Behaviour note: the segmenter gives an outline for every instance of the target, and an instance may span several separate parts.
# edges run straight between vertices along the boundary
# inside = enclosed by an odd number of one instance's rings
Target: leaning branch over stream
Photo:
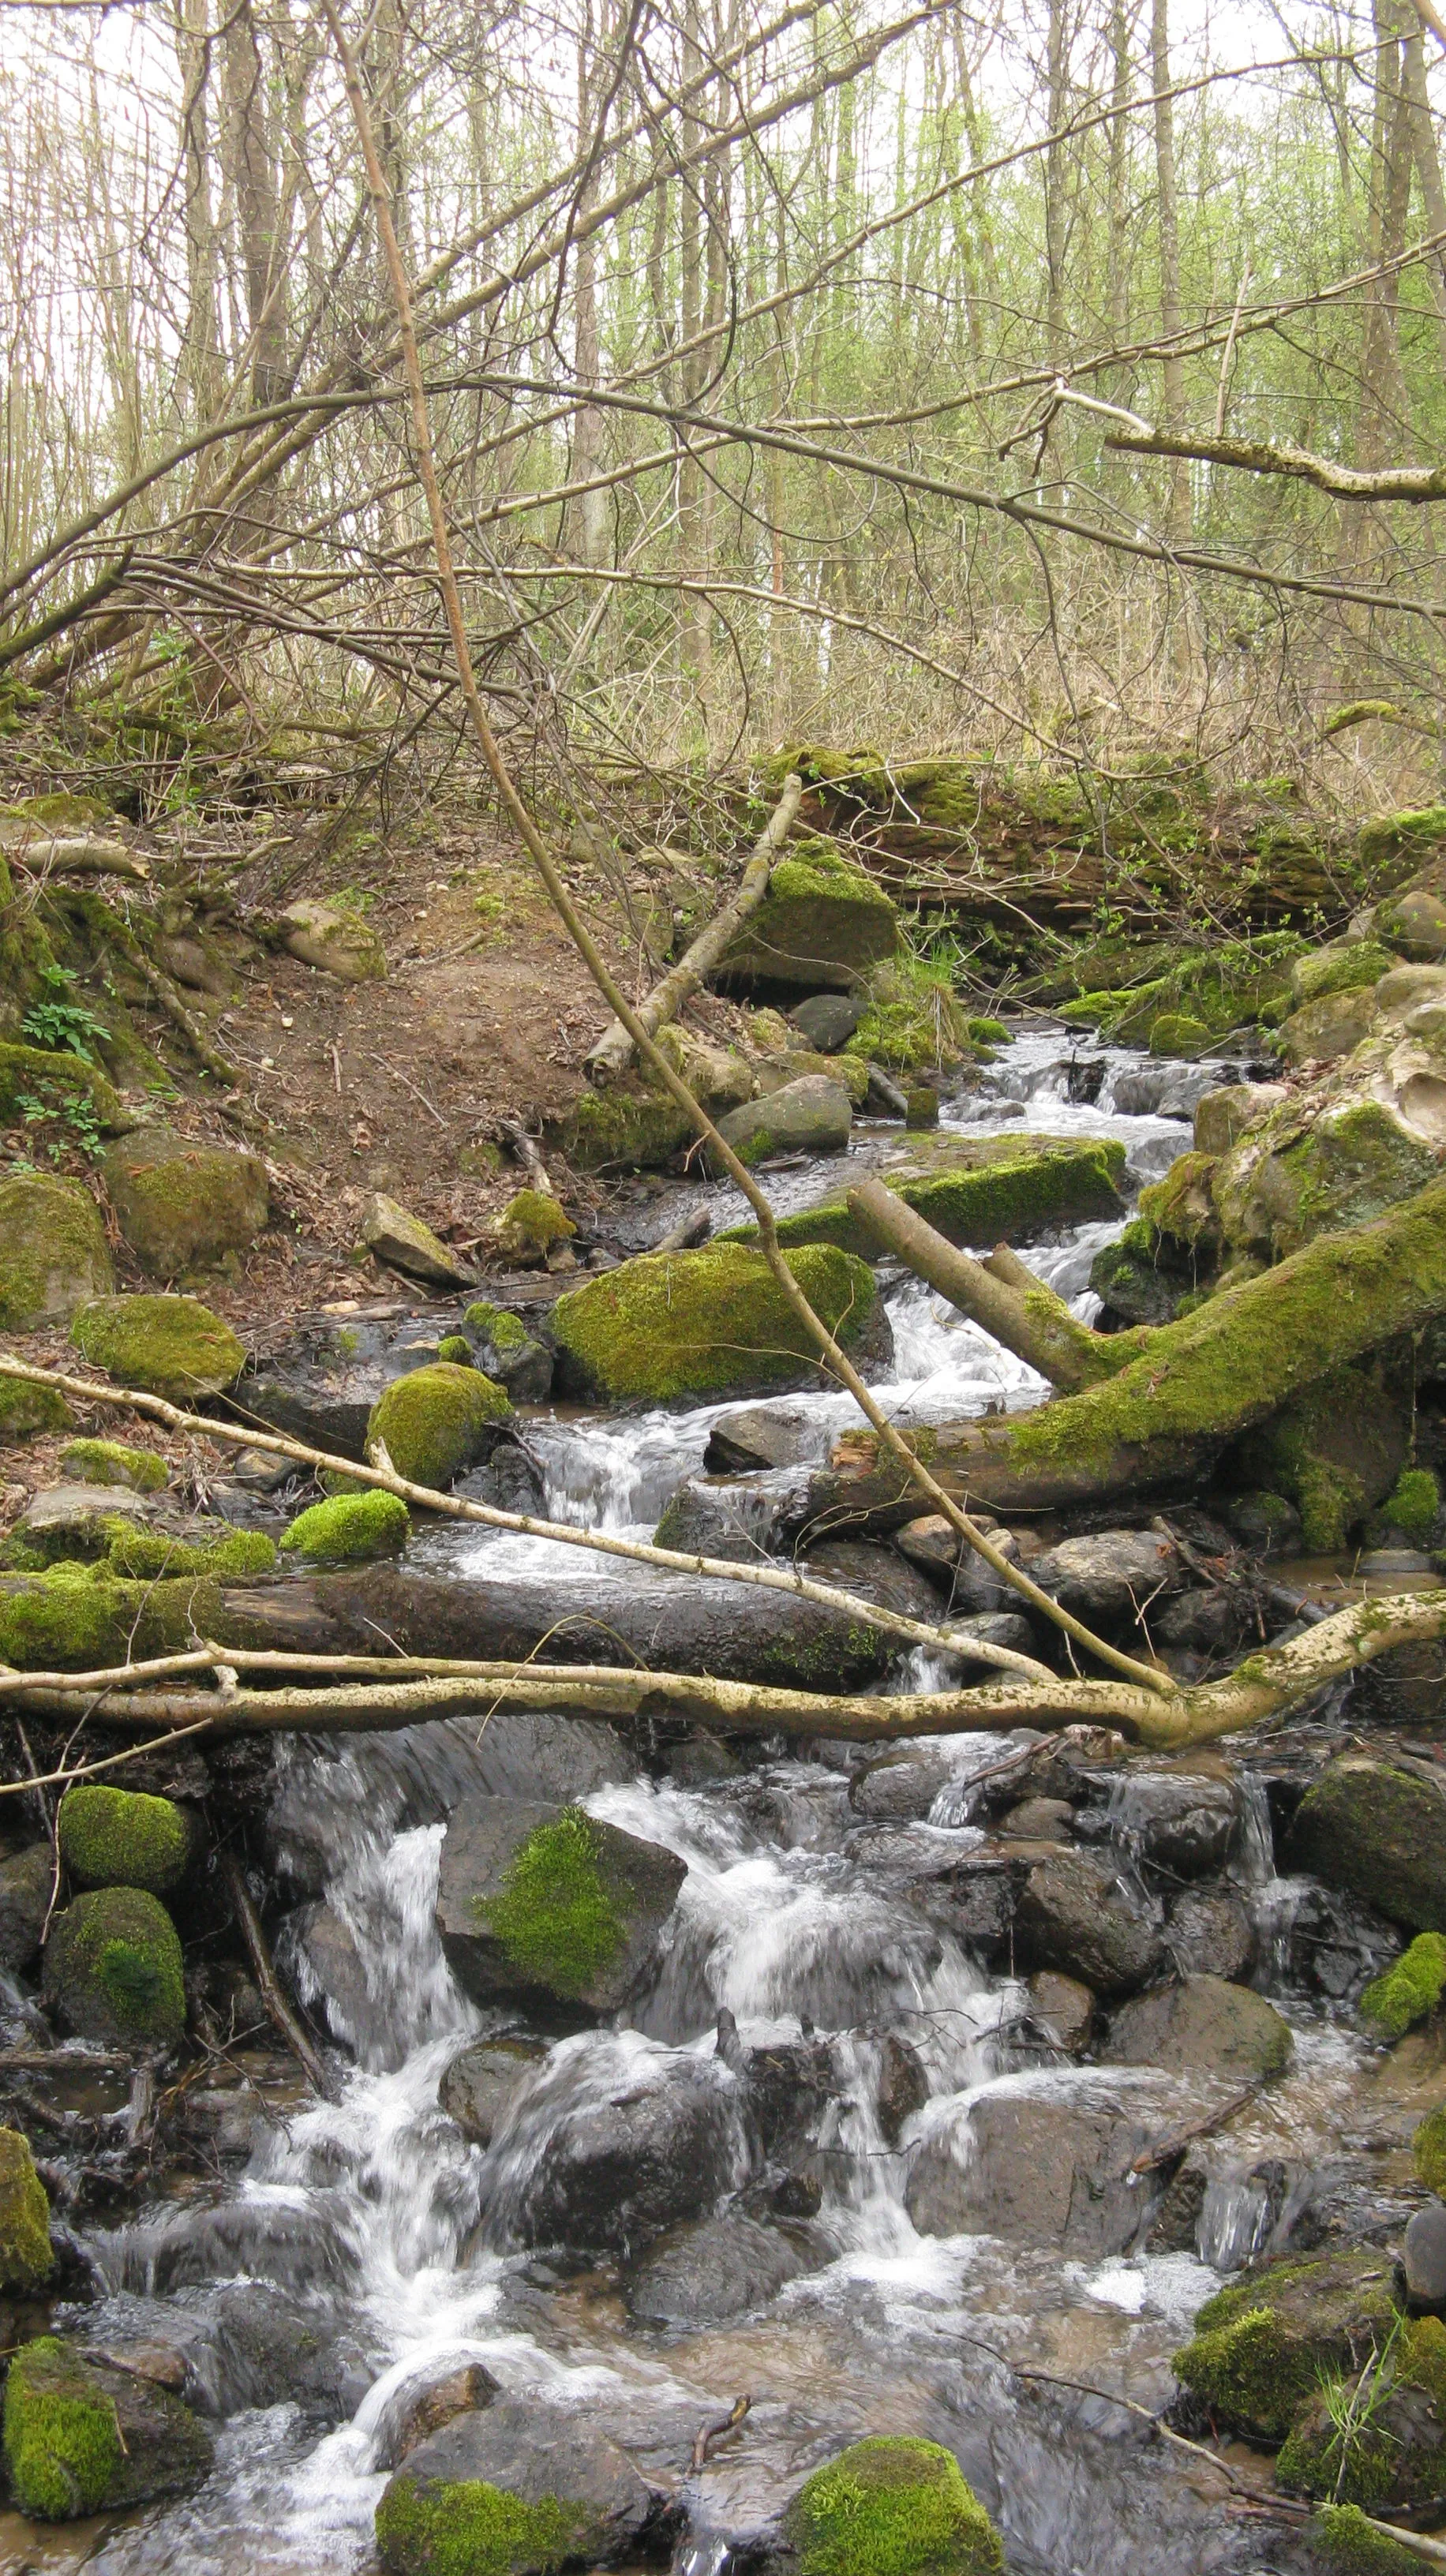
[[[162,1738],[171,1730],[210,1728],[214,1735],[389,1731],[447,1717],[487,1718],[504,1705],[588,1718],[706,1723],[734,1734],[830,1735],[880,1743],[966,1730],[1009,1731],[1023,1725],[1048,1730],[1079,1721],[1115,1724],[1148,1751],[1175,1751],[1227,1736],[1277,1717],[1324,1686],[1392,1651],[1446,1636],[1446,1589],[1359,1601],[1297,1637],[1254,1654],[1219,1682],[1171,1687],[1167,1699],[1113,1676],[1090,1680],[1050,1677],[1042,1684],[1015,1677],[951,1691],[902,1696],[813,1693],[685,1674],[599,1667],[249,1652],[206,1643],[189,1654],[84,1674],[0,1672],[0,1704],[14,1703],[58,1719],[93,1718],[109,1727],[144,1729]],[[209,1667],[217,1687],[167,1689],[166,1681],[200,1677]],[[291,1675],[328,1675],[326,1686],[289,1687]],[[273,1687],[241,1687],[243,1672]],[[31,1784],[16,1781],[0,1794],[20,1794]]]

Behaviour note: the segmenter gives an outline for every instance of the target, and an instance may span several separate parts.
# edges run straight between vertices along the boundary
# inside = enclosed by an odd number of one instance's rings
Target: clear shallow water
[[[751,2498],[798,2474],[800,2426],[925,2432],[950,2441],[1002,2522],[1022,2576],[1246,2570],[1261,2559],[1200,2479],[1191,2485],[1118,2408],[1011,2378],[1008,2361],[1157,2405],[1169,2393],[1168,2356],[1217,2274],[1189,2253],[1081,2262],[984,2238],[919,2236],[904,2203],[913,2156],[932,2138],[967,2163],[978,2105],[1000,2094],[1069,2103],[1099,2088],[1097,2069],[1008,2064],[1022,1993],[1010,1978],[989,1978],[846,1840],[855,1821],[838,1773],[789,1761],[699,1790],[635,1780],[591,1793],[592,1812],[673,1850],[688,1868],[656,1975],[626,2029],[582,2033],[549,2050],[484,2154],[437,2107],[448,2060],[485,2022],[451,1979],[432,1923],[443,1825],[406,1819],[431,1794],[439,1819],[468,1785],[469,1726],[417,1730],[405,1754],[381,1739],[286,1756],[280,1841],[344,1927],[359,1971],[330,2009],[357,2052],[340,2100],[295,2112],[260,2140],[242,2183],[213,2206],[167,2205],[96,2243],[111,2288],[147,2300],[217,2277],[273,2281],[346,2318],[372,2382],[349,2422],[318,2440],[288,2406],[233,2417],[204,2493],[104,2540],[87,2564],[117,2576],[211,2567],[299,2576],[357,2576],[374,2565],[370,2530],[396,2425],[415,2388],[475,2359],[509,2392],[579,2403],[603,2391],[720,2413],[741,2386],[760,2394],[748,2437],[697,2497],[677,2576],[730,2576],[726,2531],[746,2527]],[[509,2215],[546,2138],[623,2090],[662,2082],[683,2057],[726,2095],[733,2080],[714,2052],[718,2014],[729,2010],[746,2045],[817,2033],[843,2076],[823,2137],[825,2268],[788,2286],[765,2317],[669,2344],[626,2330],[612,2300],[521,2294]],[[645,1535],[728,1405],[607,1422],[551,1421],[529,1429],[558,1520]],[[1059,1035],[1023,1037],[944,1123],[1123,1137],[1137,1178],[1161,1170],[1190,1139],[1181,1119],[1115,1113],[1112,1084],[1139,1060],[1111,1054],[1096,1103],[1074,1103]],[[1039,1400],[1042,1381],[913,1281],[892,1295],[897,1374],[878,1394],[902,1422],[921,1422]],[[1261,2153],[1288,2131],[1296,2163],[1308,2163],[1332,2131],[1353,2048],[1300,2011],[1297,2068],[1260,2117]],[[1001,1755],[998,1737],[959,1737],[931,1822],[904,1830],[938,1850],[971,1845],[969,1778]],[[1201,2239],[1218,2263],[1239,2260],[1262,2240],[1264,2194],[1222,2166]],[[479,1536],[455,1562],[573,1582],[608,1570],[608,1560],[537,1542]],[[905,2034],[923,2065],[929,2097],[890,2141],[875,2105],[879,2032]],[[1089,1314],[1088,1267],[1114,1227],[1096,1224],[1025,1252],[1031,1266]],[[1261,1803],[1242,1846],[1243,1885],[1270,1926],[1289,1915]],[[783,1398],[819,1457],[853,1414],[847,1397]],[[1193,2097],[1175,2086],[1170,2127]]]

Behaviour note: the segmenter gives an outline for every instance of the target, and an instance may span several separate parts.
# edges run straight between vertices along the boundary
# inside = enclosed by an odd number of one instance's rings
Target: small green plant
[[[16,1094],[16,1104],[26,1125],[32,1127],[58,1120],[70,1131],[70,1138],[53,1139],[46,1149],[53,1164],[63,1161],[70,1140],[79,1145],[91,1160],[99,1159],[103,1142],[93,1100],[86,1093],[68,1092],[49,1100],[28,1092]],[[22,1161],[16,1168],[33,1168]]]
[[[75,979],[69,970],[52,964],[42,969],[42,978],[50,996],[35,1003],[22,1019],[22,1034],[35,1046],[45,1051],[74,1055],[87,1064],[95,1065],[94,1044],[108,1040],[110,1032],[86,1005],[70,997]]]

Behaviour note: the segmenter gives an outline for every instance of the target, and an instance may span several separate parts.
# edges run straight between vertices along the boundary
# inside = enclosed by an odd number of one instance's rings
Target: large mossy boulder
[[[1298,1101],[1287,1102],[1250,1130],[1217,1166],[1212,1190],[1223,1234],[1233,1250],[1280,1260],[1321,1234],[1366,1225],[1427,1186],[1440,1170],[1435,1152],[1389,1102],[1352,1097],[1311,1117]]]
[[[809,991],[827,988],[849,991],[879,962],[893,955],[899,944],[899,919],[893,902],[836,843],[819,836],[793,842],[771,872],[768,896],[735,937],[715,971],[722,980],[791,985]]]
[[[83,1888],[137,1888],[158,1896],[170,1893],[185,1876],[195,1856],[200,1834],[195,1816],[171,1799],[82,1781],[68,1788],[58,1810],[57,1827],[61,1855],[73,1879]]]
[[[153,2380],[84,2354],[48,2335],[22,2347],[11,2362],[4,2398],[3,2439],[12,2492],[22,2511],[38,2521],[65,2521],[104,2511],[117,2511],[193,2490],[210,2471],[214,2455],[211,2433],[183,2402]]]
[[[1364,2367],[1325,2380],[1297,2417],[1276,2459],[1275,2482],[1284,2492],[1365,2507],[1373,2512],[1430,2507],[1441,2493],[1446,2474],[1446,2330],[1437,2316],[1419,2318],[1393,2340],[1388,2356],[1367,2356]]]
[[[585,1089],[570,1112],[549,1127],[549,1135],[576,1169],[588,1172],[620,1168],[660,1168],[697,1138],[696,1122],[653,1077],[636,1070],[605,1090]],[[737,1051],[702,1041],[693,1033],[671,1025],[658,1033],[658,1048],[687,1082],[700,1106],[712,1117],[723,1116],[751,1098],[755,1088],[755,1070]]]
[[[48,2278],[53,2266],[48,2195],[36,2172],[30,2143],[20,2131],[0,2126],[0,2292],[11,2295],[32,2293]]]
[[[0,1379],[0,1448],[9,1443],[30,1439],[38,1434],[64,1429],[72,1418],[66,1400],[58,1389],[12,1378]]]
[[[1229,1456],[1226,1474],[1236,1486],[1286,1497],[1300,1512],[1303,1548],[1312,1555],[1342,1553],[1351,1535],[1395,1487],[1410,1451],[1411,1423],[1407,1405],[1370,1367],[1342,1369],[1312,1385],[1237,1443]]]
[[[173,2047],[183,2037],[186,2015],[182,1952],[171,1918],[152,1895],[132,1887],[105,1887],[81,1895],[53,1919],[44,1952],[44,1993],[47,2002],[76,2035],[114,2045]]]
[[[184,1408],[231,1388],[245,1363],[245,1348],[225,1322],[195,1297],[168,1294],[103,1297],[81,1307],[72,1321],[71,1339],[83,1358],[120,1384],[160,1396]]]
[[[506,1392],[479,1369],[446,1361],[424,1366],[391,1383],[373,1406],[367,1428],[366,1455],[378,1464],[383,1447],[396,1473],[409,1482],[435,1490],[446,1490],[455,1479],[490,1455],[502,1428],[513,1416]]]
[[[391,2576],[555,2576],[563,2567],[596,2568],[636,2559],[649,2526],[659,2518],[660,2497],[641,2474],[630,2449],[577,2412],[564,2418],[536,2400],[499,2398],[482,2408],[464,2412],[413,2448],[388,2485],[376,2510],[377,2553]]]
[[[1375,2248],[1274,2263],[1235,2281],[1206,2301],[1195,2317],[1192,2341],[1173,2357],[1174,2372],[1213,2415],[1250,2436],[1272,2444],[1281,2443],[1327,2373],[1359,2365],[1373,2346],[1383,2345],[1397,2324],[1391,2256]]]
[[[7,1042],[0,1044],[0,1123],[10,1124],[38,1107],[40,1114],[65,1120],[74,1132],[88,1130],[111,1135],[128,1133],[139,1123],[104,1073],[75,1056]]]
[[[552,1314],[559,1378],[565,1391],[600,1403],[667,1403],[677,1400],[806,1383],[817,1357],[814,1344],[758,1250],[734,1242],[689,1252],[640,1256],[562,1296]],[[790,1253],[789,1266],[815,1311],[846,1349],[865,1354],[886,1322],[868,1264],[823,1243]]]
[[[1335,1061],[1352,1054],[1371,1031],[1376,1014],[1373,996],[1368,988],[1326,991],[1294,1012],[1282,1023],[1279,1033],[1281,1049],[1292,1067]]]
[[[913,1140],[898,1163],[880,1165],[876,1177],[955,1245],[981,1247],[1034,1240],[1052,1228],[1124,1215],[1125,1148],[1115,1139],[1068,1140],[1023,1138],[961,1139],[950,1136],[931,1146],[922,1139]],[[865,1218],[851,1210],[843,1190],[778,1222],[778,1239],[785,1248],[828,1243],[871,1260],[883,1251]],[[755,1241],[756,1226],[740,1227],[719,1241]]]
[[[103,1226],[95,1202],[79,1183],[36,1172],[0,1181],[0,1328],[22,1332],[66,1321],[87,1301],[108,1295],[113,1285],[113,1274]]]
[[[75,1484],[93,1487],[118,1487],[140,1495],[151,1495],[163,1490],[169,1479],[169,1465],[161,1453],[102,1438],[81,1438],[69,1443],[58,1460],[63,1476]]]
[[[788,2508],[784,2525],[801,2576],[998,2576],[1005,2563],[999,2535],[962,2475],[954,2455],[933,2441],[889,2436],[859,2440],[809,2477]]]
[[[496,1798],[454,1812],[443,1844],[436,1919],[444,1953],[462,1989],[479,2005],[520,2004],[569,2027],[581,2027],[620,2008],[652,1960],[686,1873],[686,1865],[665,1848],[587,1815],[580,1807]]]
[[[1286,1866],[1311,1873],[1364,1899],[1387,1918],[1411,1931],[1446,1932],[1446,1787],[1435,1767],[1408,1755],[1347,1754],[1329,1765],[1301,1802],[1285,1850]]]
[[[1395,954],[1374,940],[1338,940],[1298,957],[1291,966],[1289,980],[1292,1001],[1299,1008],[1336,992],[1353,992],[1374,988],[1383,977],[1394,970],[1398,962]]]
[[[166,1281],[219,1267],[228,1257],[248,1250],[269,1219],[269,1194],[264,1164],[255,1154],[186,1138],[164,1129],[147,1129],[131,1135],[108,1149],[101,1171],[125,1241],[146,1274]]]

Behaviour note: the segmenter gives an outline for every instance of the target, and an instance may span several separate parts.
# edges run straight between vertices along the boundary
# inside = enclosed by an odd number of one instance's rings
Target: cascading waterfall
[[[668,1848],[688,1866],[655,1976],[621,2028],[566,2037],[541,2056],[484,2153],[438,2108],[438,2082],[459,2046],[491,2026],[457,1989],[432,1919],[444,1817],[477,1776],[475,1734],[464,1723],[281,1756],[274,1841],[285,1866],[323,1903],[332,1952],[297,1944],[292,1970],[357,2058],[340,2098],[274,2119],[237,2190],[202,2209],[166,2207],[97,2244],[105,2277],[120,2298],[209,2297],[194,2285],[228,2279],[274,2282],[348,2324],[368,2358],[371,2386],[348,2423],[317,2441],[284,2406],[234,2419],[206,2494],[106,2543],[88,2563],[111,2576],[155,2576],[201,2563],[297,2576],[348,2576],[369,2566],[371,2516],[412,2390],[476,2360],[508,2391],[676,2386],[667,2358],[605,2325],[535,2322],[516,2308],[514,2209],[525,2180],[558,2128],[685,2058],[724,2093],[732,2083],[714,2038],[724,2013],[744,2046],[825,2039],[837,2089],[820,2142],[826,2179],[818,2220],[833,2259],[730,2342],[729,2374],[751,2368],[768,2389],[811,2388],[820,2320],[829,2350],[867,2352],[870,2382],[900,2383],[901,2429],[916,2429],[915,2356],[948,2348],[965,2440],[996,2461],[1018,2567],[1176,2575],[1248,2563],[1207,2533],[1198,2501],[1088,2426],[1071,2429],[1069,2450],[1017,2405],[994,2345],[1068,2311],[1079,2378],[1128,2331],[1157,2372],[1211,2278],[1187,2255],[1079,2265],[981,2240],[921,2238],[906,2213],[903,2186],[920,2139],[947,2133],[954,2155],[973,2154],[972,2112],[988,2096],[1092,2098],[1093,2070],[1011,2060],[1024,1990],[1009,1976],[989,1978],[862,1854],[851,1857],[846,1777],[825,1763],[786,1760],[696,1789],[639,1778],[588,1795],[592,1815]],[[717,1405],[608,1423],[555,1420],[528,1426],[552,1516],[577,1526],[647,1535],[678,1480],[700,1470],[710,1428],[733,1407]],[[1137,1179],[1162,1171],[1181,1146],[1180,1119],[1113,1105],[1138,1059],[1110,1050],[1091,1103],[1049,1034],[1022,1038],[947,1124],[1122,1136]],[[1044,1383],[916,1280],[891,1294],[896,1376],[879,1397],[906,1424],[1039,1400]],[[985,1781],[1035,1740],[1023,1732],[954,1738],[949,1780],[912,1834],[945,1851],[971,1847]],[[1280,2207],[1265,2181],[1222,2173],[1206,2194],[1199,2249],[1218,2270],[1231,2268],[1266,2239]],[[1264,1982],[1283,1971],[1291,1883],[1275,1878],[1263,1789],[1248,1783],[1234,1875],[1281,1950]],[[453,1564],[596,1580],[609,1562],[531,1540],[469,1533]],[[1117,1228],[1102,1223],[1027,1250],[1029,1264],[1088,1316],[1090,1261]],[[928,2097],[891,2137],[880,2122],[880,2031],[903,2032],[922,2070]],[[853,1414],[848,1398],[820,1393],[781,1400],[816,1458]],[[695,2527],[680,2546],[676,2576],[730,2576],[729,2542]],[[936,1658],[900,1658],[894,1688],[928,1688]],[[1324,2116],[1325,2082],[1313,2060],[1302,2100]],[[785,1175],[779,1206],[816,1191],[816,1179]],[[712,1195],[720,1226],[734,1210],[722,1188]],[[733,2165],[745,2171],[740,2117]]]

